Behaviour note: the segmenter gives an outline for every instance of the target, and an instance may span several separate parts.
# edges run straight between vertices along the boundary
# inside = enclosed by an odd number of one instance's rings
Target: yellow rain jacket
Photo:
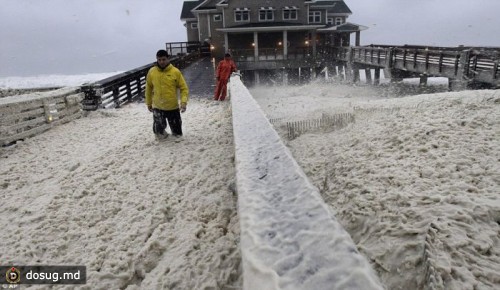
[[[156,65],[149,70],[146,79],[146,90],[145,94],[146,100],[146,105],[162,110],[174,110],[179,108],[179,103],[177,97],[177,89],[180,88],[181,102],[183,104],[187,104],[189,91],[188,87],[182,74],[179,69],[170,64],[163,70]]]

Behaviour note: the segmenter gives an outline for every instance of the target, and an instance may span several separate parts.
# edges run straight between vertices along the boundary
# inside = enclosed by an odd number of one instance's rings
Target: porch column
[[[347,81],[351,82],[355,82],[356,80],[355,72],[356,70],[355,65],[353,61],[353,51],[352,47],[350,47],[348,48],[347,57],[347,61],[345,65],[345,77]]]
[[[286,59],[287,59],[288,49],[287,42],[288,44],[287,35],[287,30],[284,30],[283,33],[283,58]]]
[[[254,53],[255,61],[258,61],[259,56],[258,51],[258,32],[254,32],[254,45],[255,43],[254,49]]]
[[[313,56],[316,56],[316,30],[312,31],[312,41],[313,43],[312,42],[313,53],[312,51]]]
[[[355,46],[360,46],[360,31],[357,31],[356,33],[356,37]]]
[[[229,52],[230,51],[228,39],[228,33],[226,32],[224,32],[224,36],[225,48],[225,52]]]

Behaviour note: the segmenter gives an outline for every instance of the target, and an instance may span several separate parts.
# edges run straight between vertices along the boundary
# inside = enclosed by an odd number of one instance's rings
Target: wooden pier
[[[384,70],[384,75],[392,81],[396,81],[411,77],[420,77],[421,84],[425,84],[428,77],[445,77],[450,79],[450,90],[462,89],[472,85],[482,85],[494,88],[500,87],[500,80],[498,70],[498,66],[500,58],[500,48],[448,48],[409,46],[394,47],[367,46],[360,47],[333,48],[327,51],[334,65],[343,66],[348,77],[355,82],[359,80],[359,70],[375,69],[375,84],[379,83],[380,70]],[[367,78],[370,82],[371,75],[367,74]]]
[[[308,50],[304,50],[302,55],[293,54],[284,56],[278,50],[272,50],[270,55],[266,49],[259,50],[259,58],[245,58],[239,57],[242,53],[235,51],[235,60],[239,68],[244,71],[253,72],[257,74],[263,70],[275,70],[282,69],[284,74],[290,74],[289,69],[313,70],[312,77],[325,67],[338,68],[343,71],[346,78],[351,81],[355,82],[359,81],[359,71],[375,69],[374,84],[378,84],[380,79],[380,71],[383,70],[385,77],[395,81],[412,77],[421,77],[421,83],[425,84],[428,77],[445,77],[450,79],[450,90],[462,89],[472,85],[476,85],[495,88],[500,87],[500,80],[498,70],[498,65],[500,57],[500,48],[465,47],[447,48],[439,47],[370,45],[372,46],[338,47],[318,47],[316,54]],[[367,78],[371,83],[371,74],[367,73]]]

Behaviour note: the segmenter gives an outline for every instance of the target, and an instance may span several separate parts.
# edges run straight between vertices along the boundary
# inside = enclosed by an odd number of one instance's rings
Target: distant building
[[[289,56],[306,51],[311,55],[316,55],[316,47],[325,45],[334,46],[350,46],[350,34],[356,33],[356,46],[360,41],[360,32],[368,27],[347,22],[348,17],[353,13],[343,0],[320,1],[320,0],[200,0],[196,1],[185,1],[181,14],[181,20],[185,22],[188,41],[200,42],[211,46],[213,56],[220,59],[225,52],[230,52],[238,58],[250,61],[256,61],[270,58],[277,59],[289,59]]]

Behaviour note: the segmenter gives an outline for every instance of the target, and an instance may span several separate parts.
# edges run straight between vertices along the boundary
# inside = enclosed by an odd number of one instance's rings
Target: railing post
[[[403,68],[406,68],[406,61],[407,53],[407,49],[404,49],[403,56]]]
[[[429,54],[428,50],[426,50],[425,55],[425,71],[426,75],[428,73],[429,65]]]
[[[413,59],[413,69],[416,69],[417,65],[418,50],[417,48],[414,52]]]
[[[467,62],[469,65],[467,72],[469,78],[473,78],[477,69],[477,65],[479,56],[476,52],[472,57],[469,54],[469,62]],[[472,59],[472,64],[471,66],[470,61]],[[473,73],[472,77],[469,76],[471,76],[471,72]]]
[[[455,67],[456,75],[456,79],[449,79],[449,89],[454,91],[455,90],[461,90],[466,88],[470,80],[469,75],[469,66],[471,50],[465,50],[461,52],[459,59],[456,62],[456,69]]]
[[[468,80],[469,78],[470,68],[471,50],[466,50],[461,53],[460,62],[461,69],[462,73],[462,78]]]
[[[132,99],[132,94],[130,82],[131,81],[127,82],[126,86],[127,94],[127,100],[130,102]]]
[[[439,65],[438,72],[440,73],[442,72],[443,64],[443,57],[444,59],[443,53],[444,52],[440,51],[439,61]]]
[[[499,60],[498,59],[494,61],[493,69],[492,74],[492,76],[493,80],[497,79],[498,69],[499,64]]]
[[[82,86],[82,90],[84,94],[84,98],[82,101],[82,109],[87,111],[96,110],[98,109],[102,102],[101,97],[101,88],[97,86],[92,85],[88,85],[86,86]]]
[[[140,99],[142,96],[142,92],[141,81],[141,77],[139,77],[136,79],[137,91],[137,95]]]
[[[390,48],[386,49],[386,57],[387,55],[385,67],[388,69],[392,69],[394,65],[394,60],[393,62],[394,54],[394,48]]]
[[[457,76],[458,74],[459,67],[460,61],[460,54],[456,54],[458,55],[455,55],[454,71],[454,75]]]
[[[120,107],[119,98],[119,89],[118,87],[114,87],[112,92],[113,96],[113,100],[117,109],[118,108]]]
[[[391,82],[401,81],[401,78],[394,67],[395,67],[395,62],[396,48],[388,48],[387,53],[386,63],[384,69],[384,74],[386,78],[390,78]],[[403,67],[405,67],[406,60],[406,49],[404,49],[403,60]]]

